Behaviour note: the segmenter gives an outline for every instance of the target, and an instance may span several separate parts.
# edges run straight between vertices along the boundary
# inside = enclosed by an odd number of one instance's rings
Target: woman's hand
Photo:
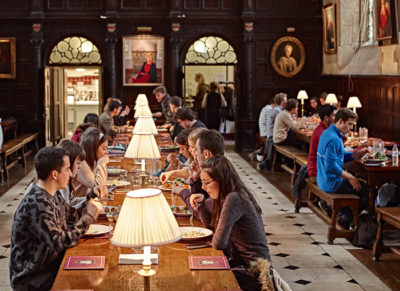
[[[193,209],[198,210],[197,206],[199,202],[200,204],[204,199],[204,195],[199,193],[195,193],[190,196],[190,205],[191,205]]]
[[[163,184],[167,182],[173,175],[173,171],[168,171],[170,172],[165,172],[161,174],[160,179],[161,183]]]
[[[190,177],[192,180],[194,182],[198,180],[200,175],[200,169],[199,165],[197,161],[193,161],[190,166],[189,169],[189,173]]]

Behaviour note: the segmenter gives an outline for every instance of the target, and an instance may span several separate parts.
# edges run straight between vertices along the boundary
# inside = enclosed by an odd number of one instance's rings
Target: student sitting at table
[[[196,128],[200,127],[207,128],[207,127],[202,121],[198,120],[195,119],[195,115],[192,109],[188,108],[182,108],[178,110],[174,116],[174,117],[179,124],[184,128]]]
[[[82,196],[86,196],[93,187],[97,185],[100,186],[100,196],[103,197],[107,196],[107,189],[106,185],[107,175],[107,165],[109,161],[107,153],[107,136],[102,133],[96,128],[93,127],[89,128],[82,134],[80,143],[86,154],[86,158],[82,162],[75,179],[72,182],[75,190],[73,194],[79,197]]]
[[[108,136],[113,136],[117,133],[122,131],[123,129],[122,127],[118,127],[114,125],[114,121],[113,117],[118,115],[121,111],[122,107],[122,105],[119,101],[113,100],[109,103],[108,110],[103,112],[99,117],[100,127],[102,130],[102,132]]]
[[[319,188],[325,192],[337,194],[354,194],[360,197],[358,211],[360,212],[368,207],[369,197],[368,189],[367,185],[348,172],[343,170],[343,163],[348,162],[354,159],[360,159],[363,155],[369,151],[368,147],[352,152],[346,152],[343,145],[342,139],[352,128],[358,117],[356,113],[347,108],[342,108],[335,114],[335,121],[327,129],[323,131],[320,137],[317,150],[317,183]],[[348,228],[353,219],[351,208],[341,208],[337,222],[344,228]]]
[[[175,139],[175,143],[179,149],[179,154],[178,156],[174,153],[169,154],[167,157],[167,161],[169,162],[169,166],[165,171],[174,173],[169,177],[177,177],[188,178],[188,170],[189,165],[193,162],[193,157],[189,151],[188,136],[195,129],[191,128],[189,129],[185,129],[181,131]]]
[[[203,195],[198,195],[192,202],[192,207],[198,210],[202,223],[207,227],[214,231],[212,242],[213,247],[219,250],[224,250],[225,254],[230,258],[230,267],[235,268],[241,267],[245,269],[241,273],[234,269],[233,271],[242,290],[261,290],[261,285],[256,278],[246,273],[252,263],[258,259],[264,259],[270,261],[270,255],[263,222],[261,215],[262,211],[254,196],[241,180],[233,165],[226,157],[217,155],[209,158],[201,166],[201,171],[200,176],[204,190],[206,190],[214,201],[214,207],[212,212],[206,207],[205,200]]]
[[[73,208],[64,200],[59,191],[61,189],[67,188],[71,174],[69,158],[64,149],[53,147],[41,148],[35,157],[35,168],[38,180],[22,200],[15,213],[11,231],[10,262],[9,266],[11,287],[15,290],[49,290],[52,286],[65,252],[68,248],[73,247],[87,230],[90,224],[95,222],[102,207],[100,203],[90,199],[78,209]]]

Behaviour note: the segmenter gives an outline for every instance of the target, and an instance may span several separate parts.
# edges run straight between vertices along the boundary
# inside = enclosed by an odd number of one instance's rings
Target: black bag
[[[374,216],[371,215],[366,213],[367,214],[362,214],[359,216],[358,225],[355,233],[353,239],[352,244],[357,247],[362,247],[368,249],[372,249],[373,244],[376,238],[377,231],[378,227],[378,224]]]

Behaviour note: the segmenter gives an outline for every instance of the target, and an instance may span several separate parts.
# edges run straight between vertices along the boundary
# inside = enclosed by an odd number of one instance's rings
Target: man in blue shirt
[[[368,148],[363,148],[357,151],[351,152],[346,152],[343,145],[342,139],[352,128],[357,119],[357,114],[347,108],[342,108],[335,114],[335,122],[330,125],[321,135],[318,146],[317,155],[317,183],[319,188],[325,192],[339,194],[355,194],[360,197],[359,204],[359,213],[368,207],[368,188],[366,184],[359,181],[360,180],[348,172],[343,170],[343,163],[356,159],[360,159],[364,154],[368,152]],[[342,208],[339,214],[339,223],[346,228],[353,220],[351,209],[347,208]]]

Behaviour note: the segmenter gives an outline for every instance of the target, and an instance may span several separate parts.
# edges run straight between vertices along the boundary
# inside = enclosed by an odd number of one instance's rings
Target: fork
[[[190,226],[194,227],[193,226],[193,213],[190,217],[190,221],[189,219]]]

